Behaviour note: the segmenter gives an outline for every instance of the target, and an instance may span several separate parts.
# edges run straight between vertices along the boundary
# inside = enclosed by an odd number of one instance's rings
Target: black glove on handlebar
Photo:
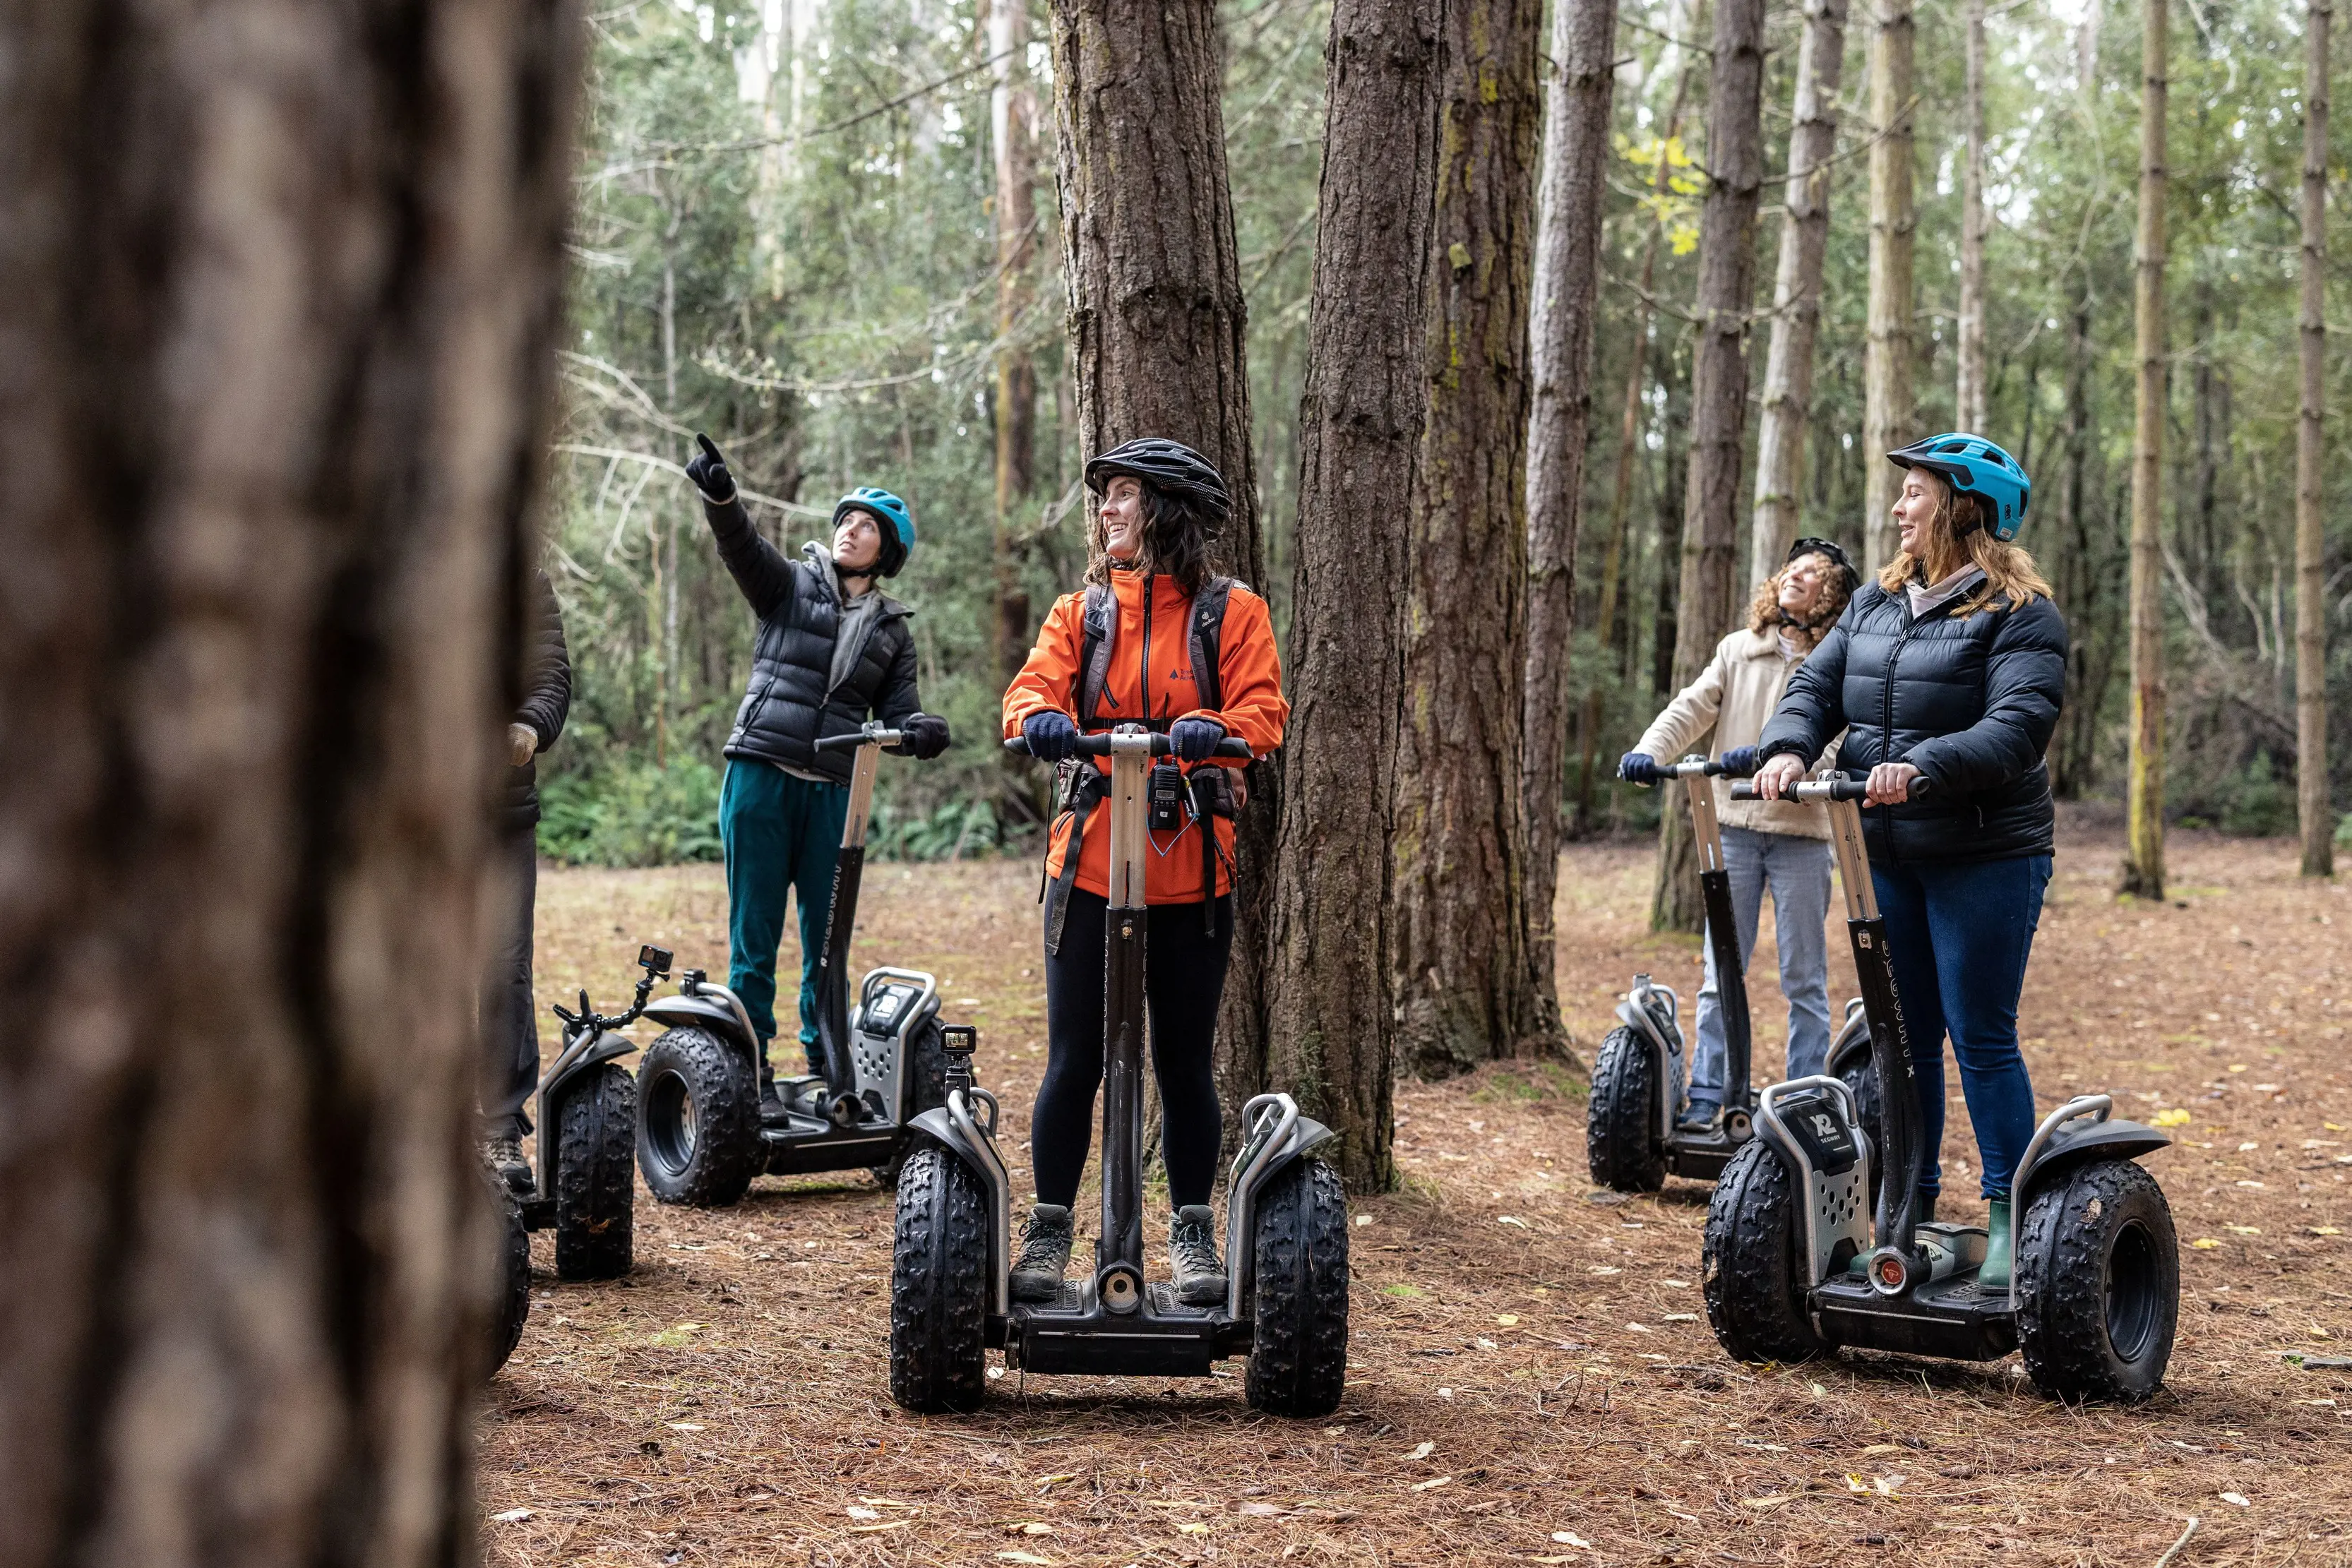
[[[708,503],[723,506],[736,498],[736,485],[720,452],[707,435],[698,432],[696,438],[700,449],[699,454],[690,458],[686,465],[686,474]]]
[[[1079,732],[1076,724],[1069,716],[1056,710],[1047,710],[1032,715],[1023,725],[1023,735],[1032,757],[1044,761],[1058,762],[1073,755]]]
[[[1619,768],[1619,778],[1623,781],[1639,786],[1647,787],[1655,785],[1660,778],[1655,760],[1646,753],[1629,752],[1622,758]]]
[[[1187,717],[1174,721],[1169,731],[1171,747],[1179,760],[1185,763],[1196,763],[1208,759],[1227,733],[1223,726],[1217,721],[1202,717]]]
[[[1746,746],[1729,748],[1722,752],[1717,761],[1720,771],[1725,776],[1742,777],[1752,776],[1759,765],[1757,747]]]
[[[908,716],[898,727],[904,737],[900,749],[904,754],[918,759],[929,759],[940,756],[950,745],[949,725],[943,717],[919,712]]]

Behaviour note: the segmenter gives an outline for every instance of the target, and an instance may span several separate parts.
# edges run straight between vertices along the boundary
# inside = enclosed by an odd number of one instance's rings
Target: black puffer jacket
[[[2005,599],[1970,616],[1957,615],[1962,601],[1937,607],[1915,622],[1906,595],[1888,593],[1874,581],[1858,591],[1836,627],[1795,673],[1759,745],[1760,758],[1792,753],[1811,762],[1844,728],[1839,767],[1857,779],[1881,762],[1909,762],[1935,785],[1925,800],[1865,810],[1865,835],[1874,858],[1899,861],[1979,862],[2048,854],[2053,847],[2053,800],[2043,758],[2061,708],[2069,635],[2062,614],[2046,598],[2011,609]]]
[[[512,722],[530,725],[540,739],[533,760],[508,772],[502,819],[509,832],[530,829],[540,821],[540,804],[536,786],[536,757],[553,747],[566,722],[572,693],[572,676],[557,597],[544,570],[532,570],[526,588],[529,598],[525,633],[522,698]]]
[[[838,687],[832,681],[835,647],[843,612],[837,577],[822,548],[811,542],[798,563],[787,559],[758,533],[740,500],[703,506],[722,559],[759,621],[751,674],[725,749],[726,756],[783,764],[846,784],[854,753],[846,748],[817,753],[813,745],[819,737],[855,732],[872,715],[895,727],[919,709],[916,653],[908,626],[909,608],[886,596],[858,624],[865,642]]]

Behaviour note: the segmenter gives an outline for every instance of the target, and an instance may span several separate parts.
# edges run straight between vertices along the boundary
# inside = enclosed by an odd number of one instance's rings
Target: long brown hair
[[[1187,597],[1197,593],[1210,578],[1209,531],[1194,505],[1138,476],[1144,525],[1140,545],[1130,570],[1172,576]],[[1108,532],[1098,505],[1087,508],[1089,559],[1084,580],[1096,584],[1108,583],[1113,563],[1108,553]]]
[[[1929,481],[1937,504],[1918,534],[1925,551],[1919,557],[1907,550],[1898,551],[1879,572],[1878,584],[1890,594],[1902,592],[1914,579],[1931,584],[1970,564],[1984,570],[1987,580],[1957,612],[1963,618],[1992,607],[2003,598],[2010,608],[2019,607],[2036,597],[2050,598],[2053,592],[2026,549],[1997,539],[1990,532],[1982,502],[1976,497],[1956,492],[1948,481],[1930,468],[1914,468],[1909,471]],[[1965,533],[1958,531],[1967,519],[1976,524]]]
[[[1784,631],[1809,653],[1841,618],[1849,601],[1848,573],[1817,550],[1796,558],[1758,585],[1750,602],[1748,627],[1759,634],[1777,628]],[[1801,623],[1784,622],[1778,601],[1780,587],[1797,561],[1809,559],[1821,559],[1826,569],[1822,579],[1820,605],[1811,621]]]

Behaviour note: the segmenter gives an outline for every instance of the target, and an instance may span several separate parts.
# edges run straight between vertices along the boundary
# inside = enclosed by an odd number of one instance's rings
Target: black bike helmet
[[[1818,538],[1806,537],[1796,539],[1784,560],[1784,569],[1806,554],[1821,554],[1843,574],[1846,593],[1850,595],[1858,590],[1863,579],[1841,547],[1833,541]]]
[[[1129,441],[1088,460],[1083,476],[1087,486],[1098,493],[1106,490],[1112,476],[1131,476],[1192,505],[1207,537],[1215,538],[1231,513],[1231,497],[1224,482],[1213,465],[1192,448],[1170,439],[1147,437]]]

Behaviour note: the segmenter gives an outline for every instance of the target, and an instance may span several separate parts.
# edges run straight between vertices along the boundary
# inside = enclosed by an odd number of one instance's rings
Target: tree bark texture
[[[1765,24],[1765,0],[1719,0],[1714,17],[1706,161],[1709,178],[1701,213],[1690,440],[1672,685],[1678,691],[1701,674],[1720,639],[1735,627],[1744,597],[1739,575],[1741,476],[1748,383],[1748,340],[1754,293],[1755,233],[1763,180],[1761,113]],[[1696,931],[1704,919],[1686,813],[1669,803],[1663,814],[1653,926]]]
[[[1557,0],[1550,51],[1559,73],[1548,94],[1539,194],[1531,338],[1534,407],[1528,437],[1528,629],[1525,689],[1523,808],[1528,828],[1525,921],[1540,1027],[1564,1045],[1554,971],[1556,864],[1560,834],[1560,802],[1573,698],[1570,662],[1575,605],[1574,570],[1591,420],[1595,318],[1599,301],[1602,216],[1614,83],[1617,0]]]
[[[493,1249],[472,1142],[480,882],[502,724],[515,699],[518,630],[554,379],[579,18],[562,0],[436,0],[325,7],[244,0],[165,10],[85,0],[0,16],[0,817],[7,834],[0,941],[32,969],[0,1067],[0,1441],[9,1457],[0,1563],[145,1565],[451,1564],[474,1561],[470,1437]]]
[[[2137,371],[2131,507],[2129,598],[2131,703],[2126,852],[2120,881],[2121,891],[2155,900],[2163,897],[2166,697],[2162,609],[2161,521],[2167,377],[2165,318],[2168,0],[2145,0],[2140,165],[2136,264],[2136,355]]]
[[[1217,466],[1233,496],[1233,513],[1214,554],[1217,569],[1263,589],[1265,556],[1255,483],[1249,384],[1244,358],[1245,302],[1238,268],[1222,114],[1223,57],[1213,0],[1054,0],[1054,91],[1065,280],[1080,449],[1089,455],[1143,435],[1188,443]],[[1267,1058],[1265,970],[1281,773],[1270,760],[1248,768],[1249,800],[1237,822],[1234,953],[1217,1030],[1218,1079],[1231,1129],[1237,1131],[1240,1104],[1264,1086]]]
[[[1959,263],[1956,407],[1958,428],[1981,434],[1986,425],[1988,388],[1985,350],[1985,297],[1984,277],[1987,216],[1984,204],[1986,0],[1965,0],[1962,194]]]
[[[2329,797],[2326,696],[2326,542],[2323,493],[2325,362],[2324,295],[2326,270],[2325,229],[2331,6],[2326,0],[2312,0],[2306,6],[2307,69],[2305,94],[2305,153],[2301,191],[2300,406],[2298,430],[2295,552],[2296,578],[2296,633],[2297,788],[2303,874],[2331,876],[2334,816]]]
[[[1035,301],[1034,96],[1027,77],[1026,51],[1029,30],[1026,0],[994,0],[987,8],[986,42],[992,63],[991,123],[993,156],[997,287],[996,349],[994,371],[995,466],[994,524],[995,667],[999,685],[1009,683],[1025,652],[1030,634],[1028,599],[1020,585],[1018,548],[1012,516],[1033,487],[1035,377],[1028,350],[1022,340],[1022,323]]]
[[[1829,202],[1848,7],[1845,0],[1805,0],[1804,21],[1796,70],[1784,205],[1760,421],[1749,577],[1758,582],[1777,571],[1797,536],[1806,434],[1811,419],[1813,354],[1819,329],[1829,219]]]
[[[1440,145],[1423,359],[1430,404],[1409,505],[1411,579],[1404,656],[1405,713],[1399,737],[1394,811],[1394,956],[1404,1065],[1439,1077],[1514,1051],[1541,1033],[1527,961],[1524,909],[1526,833],[1520,797],[1526,608],[1525,455],[1529,402],[1528,331],[1534,163],[1540,108],[1537,84],[1539,0],[1451,0],[1441,20]]]
[[[1294,544],[1290,722],[1269,973],[1271,1081],[1295,1094],[1305,1110],[1341,1133],[1341,1175],[1354,1191],[1381,1191],[1394,1184],[1392,1076],[1397,1025],[1391,941],[1391,819],[1403,706],[1404,586],[1412,577],[1404,516],[1395,498],[1412,494],[1428,399],[1423,350],[1439,146],[1439,23],[1445,0],[1338,0],[1327,55],[1327,126],[1299,433],[1299,512]]]
[[[1899,538],[1889,511],[1900,489],[1900,473],[1884,455],[1910,442],[1915,416],[1914,237],[1915,16],[1913,0],[1882,0],[1870,41],[1869,82],[1872,128],[1864,400],[1864,540],[1867,569],[1874,572],[1899,551]]]

